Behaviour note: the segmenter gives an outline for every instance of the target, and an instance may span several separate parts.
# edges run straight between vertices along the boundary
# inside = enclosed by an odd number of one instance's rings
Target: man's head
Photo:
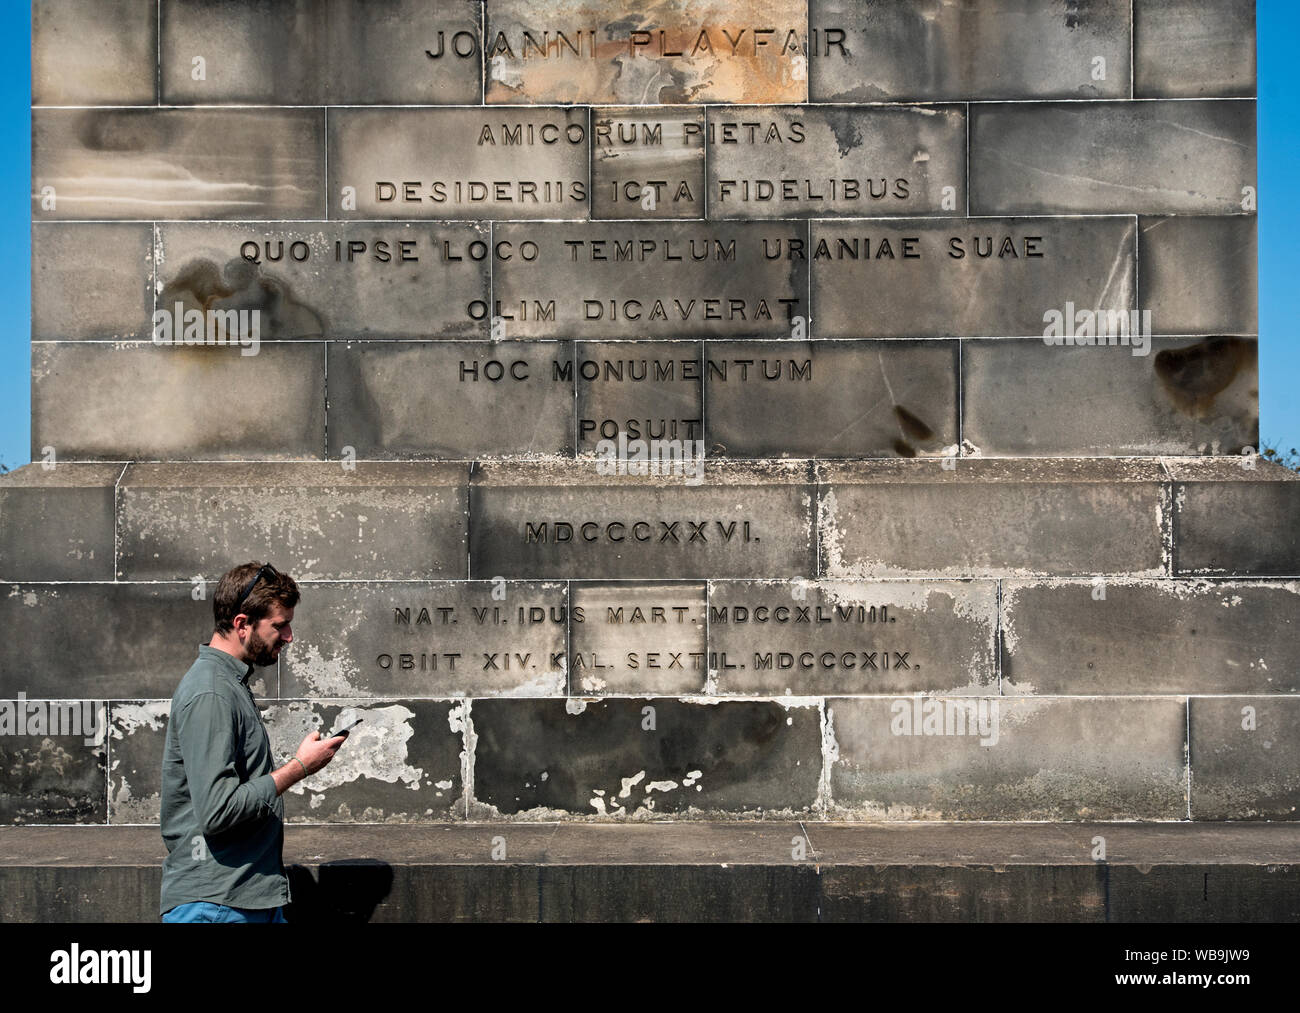
[[[235,656],[248,663],[263,667],[274,664],[282,647],[292,641],[291,621],[300,596],[296,582],[270,565],[252,562],[233,568],[220,579],[212,602],[217,636]]]

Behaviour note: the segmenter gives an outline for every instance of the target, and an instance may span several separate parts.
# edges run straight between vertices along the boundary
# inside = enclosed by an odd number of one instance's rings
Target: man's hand
[[[328,764],[346,739],[346,734],[322,739],[318,731],[313,731],[307,735],[298,748],[294,758],[277,770],[272,772],[278,795],[283,793],[295,783],[318,771]]]

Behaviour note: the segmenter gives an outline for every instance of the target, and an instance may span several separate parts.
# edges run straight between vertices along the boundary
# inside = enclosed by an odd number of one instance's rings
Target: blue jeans
[[[180,905],[170,910],[161,917],[164,923],[286,923],[282,907],[271,909],[247,909],[231,907],[210,902],[193,902]]]

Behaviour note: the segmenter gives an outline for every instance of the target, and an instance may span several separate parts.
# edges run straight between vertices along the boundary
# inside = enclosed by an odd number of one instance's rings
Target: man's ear
[[[247,615],[243,613],[238,613],[232,620],[232,625],[235,633],[239,636],[244,632],[251,629],[253,624]]]

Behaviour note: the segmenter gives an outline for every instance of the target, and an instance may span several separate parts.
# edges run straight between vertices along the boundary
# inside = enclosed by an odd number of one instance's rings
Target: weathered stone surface
[[[570,630],[572,692],[586,695],[704,693],[709,665],[706,644],[705,587],[702,583],[636,585],[622,582],[606,584],[583,583],[573,584],[574,610]]]
[[[464,222],[435,225],[372,223],[316,223],[309,225],[165,224],[158,227],[158,308],[174,311],[175,304],[190,308],[259,310],[262,339],[329,338],[410,338],[487,337],[487,323],[469,318],[469,303],[489,299],[488,226]]]
[[[1258,333],[1257,304],[1258,280],[1257,217],[1239,215],[1222,217],[1146,217],[1139,220],[1139,288],[1142,309],[1150,310],[1155,334],[1253,335]]]
[[[83,721],[81,701],[49,701],[13,699],[0,700],[0,718],[6,726],[13,722],[13,729],[0,736],[0,824],[43,824],[104,823],[106,818],[106,783],[103,704],[91,705],[99,735],[86,735],[87,723]],[[76,733],[64,734],[70,727]]]
[[[465,575],[465,467],[439,464],[359,463],[352,472],[335,463],[267,464],[208,463],[201,465],[132,464],[118,490],[118,577],[124,580],[178,580],[198,574],[215,578],[243,560],[268,560],[297,579],[400,580],[458,577]]]
[[[89,339],[106,340],[148,339],[151,334],[151,316],[153,308],[153,237],[149,224],[111,223],[84,224],[40,223],[32,229],[32,341]]]
[[[89,219],[132,220],[313,218],[324,214],[324,112],[319,109],[41,109],[33,111],[33,216],[34,220]],[[45,187],[52,187],[55,205],[47,210]],[[220,138],[220,158],[213,157],[214,138]]]
[[[605,104],[668,104],[686,102],[765,103],[807,100],[806,5],[802,0],[745,0],[741,3],[712,0],[647,0],[635,8],[608,0],[570,0],[558,5],[539,5],[531,0],[495,0],[485,6],[485,96],[488,103],[586,102]]]
[[[1003,647],[1001,669],[1003,692],[1016,694],[1089,695],[1171,693],[1300,693],[1300,584],[1170,580],[1003,582],[1001,602]]]
[[[551,367],[555,359],[568,360],[571,343],[495,343],[333,342],[329,348],[329,456],[338,457],[349,447],[362,459],[460,458],[520,454],[573,454],[573,384],[555,379]],[[509,425],[509,419],[526,420],[527,425]]]
[[[31,5],[32,27],[32,105],[74,105],[151,104],[156,101],[157,35],[157,4],[144,0],[33,0]]]
[[[1130,75],[1130,11],[1124,0],[1110,0],[1064,7],[1027,0],[981,0],[976,4],[920,5],[908,0],[862,3],[851,0],[808,0],[813,44],[810,71],[810,96],[813,101],[893,101],[957,99],[1128,98]]]
[[[1300,742],[1300,700],[1265,696],[1192,698],[1189,721],[1192,782],[1191,816],[1195,819],[1236,820],[1249,819],[1296,820],[1300,811],[1300,768],[1295,761]]]
[[[589,193],[589,109],[536,107],[504,110],[473,108],[387,108],[379,109],[348,108],[330,109],[328,128],[329,194],[338,195],[344,187],[355,187],[355,209],[344,206],[332,196],[329,217],[371,219],[490,219],[587,218]]]
[[[52,444],[61,456],[76,459],[231,459],[320,456],[325,438],[325,381],[322,346],[318,343],[261,343],[254,355],[245,355],[254,345],[123,345],[71,342],[33,345],[32,408],[33,448]]]
[[[1156,462],[1044,459],[1033,461],[956,459],[950,462],[867,462],[818,464],[821,572],[832,577],[944,576],[949,577],[1116,574],[1161,576],[1166,574],[1162,521],[1169,514],[1161,484],[1166,474]]]
[[[295,643],[282,653],[282,697],[358,697],[381,698],[491,696],[564,696],[567,686],[565,659],[568,616],[565,586],[561,583],[459,581],[443,582],[316,583],[302,586],[304,597],[294,616]]]
[[[165,0],[161,5],[161,80],[163,104],[265,104],[302,105],[391,103],[400,104],[477,103],[481,97],[480,4],[474,0],[449,0],[435,4],[409,0],[386,0],[378,4],[361,0],[291,0],[269,4],[230,3],[226,0]],[[203,57],[203,78],[195,81],[195,57]]]
[[[775,702],[613,698],[591,701],[505,700],[474,701],[471,716],[475,739],[473,795],[469,816],[543,816],[556,813],[612,818],[643,818],[661,813],[702,816],[715,812],[791,815],[811,811],[821,778],[819,707],[810,701]]]
[[[814,457],[910,457],[955,454],[958,441],[957,402],[958,342],[895,341],[723,342],[706,342],[705,396],[710,455],[744,458]],[[728,366],[725,375],[708,364],[719,362]]]
[[[212,596],[216,584],[203,587],[204,599],[193,598],[195,584],[185,582],[172,584],[106,584],[100,583],[12,584],[0,591],[0,622],[12,629],[23,629],[25,635],[0,642],[0,694],[24,691],[30,696],[79,698],[92,691],[102,699],[169,698],[183,674],[196,659],[198,645],[207,640],[213,629]],[[250,681],[256,692],[262,680],[263,672]],[[275,671],[269,671],[270,687],[275,686]]]
[[[65,464],[56,462],[50,471],[41,464],[32,464],[0,477],[0,579],[7,581],[75,581],[114,580],[114,486],[125,467],[121,464]]]
[[[978,819],[989,820],[1186,819],[1185,702],[1182,698],[1110,699],[923,697],[919,694],[895,699],[827,699],[827,730],[839,749],[830,774],[833,809],[838,815],[872,819]]]
[[[1257,341],[1239,338],[1178,339],[1144,337],[1139,317],[1136,338],[1127,334],[1101,336],[1099,345],[1047,345],[1044,339],[966,341],[962,345],[963,437],[988,455],[1079,456],[1189,454],[1231,454],[1258,444],[1258,409]]]
[[[697,107],[601,107],[592,112],[591,162],[592,218],[618,219],[704,218],[705,208],[705,112]]]
[[[1009,218],[956,221],[858,222],[813,222],[810,261],[817,337],[961,337],[1042,336],[1048,310],[1064,312],[1067,301],[1081,308],[1127,311],[1135,307],[1136,257],[1134,222],[1131,218]]]
[[[1166,463],[1174,482],[1175,527],[1174,568],[1177,575],[1228,575],[1291,576],[1300,574],[1300,475],[1260,458],[1244,457],[1233,460],[1171,460]]]
[[[711,218],[775,218],[947,214],[966,203],[966,119],[963,107],[841,106],[832,107],[788,106],[739,111],[724,107],[708,108],[708,210]]]
[[[494,314],[504,317],[507,337],[612,338],[789,337],[794,317],[809,315],[807,261],[796,251],[807,250],[807,224],[800,222],[657,223],[555,223],[512,223],[495,226],[494,237],[520,251],[525,241],[537,244],[537,255],[525,261],[519,257],[494,265]]]
[[[108,822],[112,824],[157,824],[160,819],[162,772],[166,730],[171,699],[150,700],[113,700],[109,705]],[[169,699],[184,673],[183,669],[174,674],[172,688],[165,694]]]
[[[1133,5],[1134,79],[1135,98],[1255,96],[1256,73],[1255,4],[1236,0],[1135,0]]]
[[[817,582],[713,581],[709,584],[710,677],[719,693],[809,695],[923,691],[974,692],[997,684],[993,642],[996,625],[996,585],[989,581],[955,582],[878,582],[826,580]]]
[[[978,215],[1017,214],[1234,214],[1243,211],[1243,187],[1256,187],[1255,103],[1247,100],[1194,100],[1186,101],[991,104],[972,107],[970,123],[970,213]]]
[[[536,465],[495,463],[478,466],[472,476],[470,494],[470,572],[473,577],[612,579],[702,579],[710,577],[810,577],[814,564],[812,505],[807,466],[801,463],[756,465],[710,464],[701,471],[698,483],[692,475],[600,475],[594,462]]]
[[[703,451],[704,428],[703,381],[705,367],[699,342],[660,342],[642,341],[634,342],[578,342],[576,362],[573,367],[577,390],[577,453],[594,454],[617,449],[620,432],[629,440],[665,440],[702,441],[691,449]]]

